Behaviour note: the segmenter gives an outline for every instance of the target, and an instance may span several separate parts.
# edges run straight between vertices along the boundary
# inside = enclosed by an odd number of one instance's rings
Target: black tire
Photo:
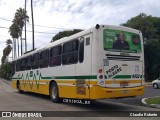
[[[52,82],[49,90],[50,98],[52,102],[56,103],[60,102],[59,93],[57,84],[54,82],[53,84]]]
[[[155,89],[158,89],[158,84],[154,83],[153,86]]]
[[[17,84],[17,87],[18,91],[21,95],[23,92],[23,90],[21,90],[19,81]]]

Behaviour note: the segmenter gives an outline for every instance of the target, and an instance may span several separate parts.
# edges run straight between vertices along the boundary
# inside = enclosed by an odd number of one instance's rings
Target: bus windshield
[[[103,42],[104,50],[109,51],[120,52],[137,53],[141,53],[141,46],[140,35],[135,33],[125,31],[121,30],[105,29],[104,28],[103,35]]]

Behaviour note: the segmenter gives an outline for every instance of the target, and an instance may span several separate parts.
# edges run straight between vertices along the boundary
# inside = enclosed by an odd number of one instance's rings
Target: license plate
[[[121,93],[130,93],[130,90],[121,90]]]
[[[123,87],[128,86],[128,82],[124,81],[120,83],[120,87],[121,86]]]

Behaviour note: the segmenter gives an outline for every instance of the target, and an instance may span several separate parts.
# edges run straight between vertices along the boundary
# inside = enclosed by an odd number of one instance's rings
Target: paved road
[[[159,111],[158,109],[152,108],[148,108],[141,106],[137,106],[129,105],[122,103],[111,102],[103,100],[95,101],[95,102],[88,105],[77,104],[61,103],[60,104],[54,103],[51,102],[49,96],[42,95],[30,93],[20,94],[16,91],[18,90],[13,90],[10,85],[5,82],[1,80],[0,81],[0,111],[113,111],[112,113],[104,113],[110,115],[116,114],[115,115],[119,113],[114,111],[149,111],[147,112],[154,111]],[[121,119],[125,120],[129,117],[122,118],[118,117],[112,117],[110,118],[116,120],[121,120]],[[91,119],[93,119],[97,120],[98,119],[106,119],[101,117],[100,118],[95,117]],[[94,115],[102,115],[97,112],[95,112]],[[79,112],[79,114],[84,114],[84,112]],[[155,118],[151,117],[153,118],[146,118],[149,120]],[[84,119],[90,119],[92,118],[88,117]],[[70,119],[68,116],[67,119]],[[136,119],[140,119],[138,118],[136,117]],[[62,118],[58,118],[56,119],[60,119]],[[133,119],[131,118],[129,118],[129,119]],[[144,118],[139,118],[142,119]]]
[[[144,95],[143,96],[133,97],[135,98],[130,98],[116,99],[106,99],[106,101],[115,102],[123,103],[131,105],[144,106],[141,101],[143,99],[141,98],[151,97],[160,96],[160,89],[155,89],[151,86],[146,86],[145,89]]]

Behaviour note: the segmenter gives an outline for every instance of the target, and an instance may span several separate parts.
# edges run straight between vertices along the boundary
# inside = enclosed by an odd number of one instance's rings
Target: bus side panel
[[[59,66],[61,67],[60,71],[56,71],[60,73],[55,74],[60,76],[60,78],[58,79],[56,79],[56,81],[58,85],[59,92],[59,96],[65,98],[76,98],[76,95],[75,82],[76,79],[75,78],[76,72],[75,74],[76,69],[75,71],[76,65],[74,64],[69,65]]]
[[[75,86],[70,86],[62,85],[58,85],[59,93],[59,97],[66,98],[76,98],[76,97],[75,88],[76,90]]]
[[[88,34],[82,37],[84,37],[84,59],[82,63],[80,63],[76,64],[76,76],[78,76],[80,77],[77,77],[76,82],[76,98],[89,99],[90,97],[89,90],[90,92],[89,85],[90,87],[91,72],[92,74],[91,69],[92,71],[91,66],[92,61],[91,59],[91,55],[92,39],[92,33]]]
[[[39,85],[34,84],[32,90],[32,92],[37,93],[48,95],[49,95],[49,84],[42,84],[42,83],[41,81]]]

